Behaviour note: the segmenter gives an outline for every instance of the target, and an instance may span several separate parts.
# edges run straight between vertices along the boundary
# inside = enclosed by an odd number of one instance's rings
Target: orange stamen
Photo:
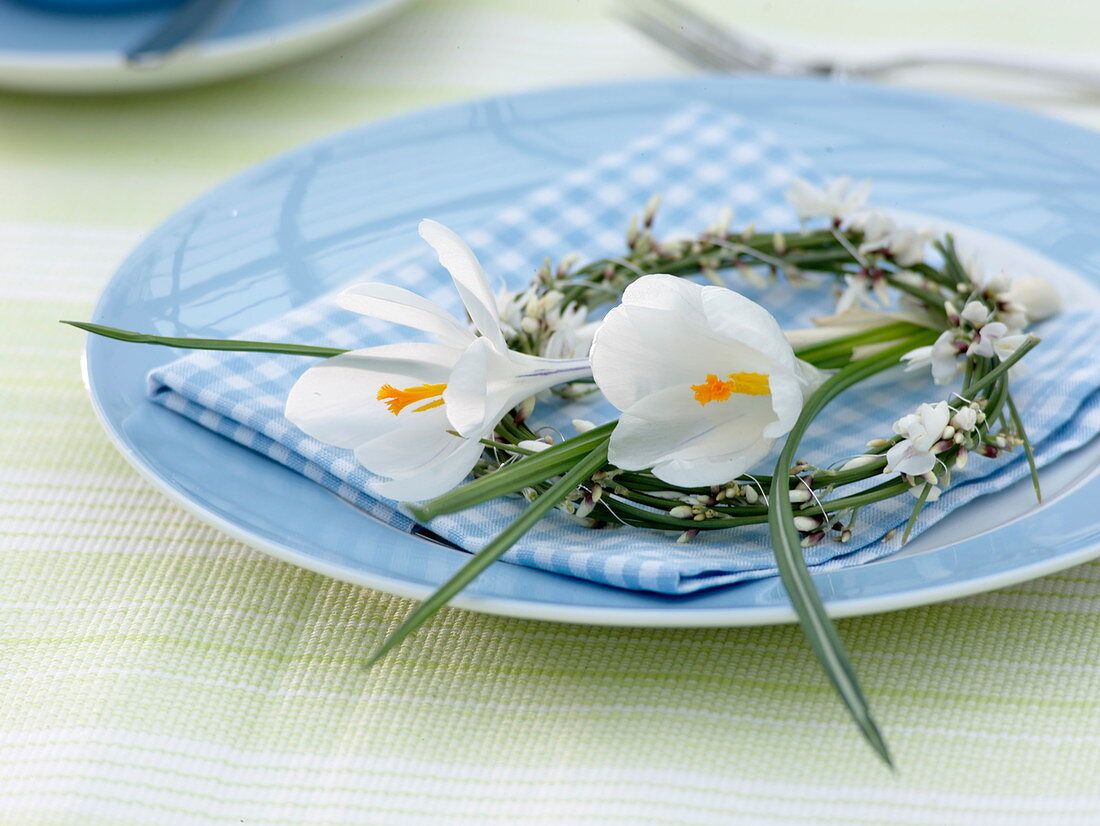
[[[420,412],[444,405],[444,399],[433,397],[441,396],[447,386],[446,382],[438,384],[426,384],[400,389],[396,388],[389,384],[385,384],[379,389],[376,399],[385,401],[388,411],[398,416],[407,406],[429,399],[433,400],[413,409],[413,412]]]
[[[770,395],[769,378],[766,374],[739,372],[728,375],[729,381],[721,381],[716,374],[708,374],[705,383],[691,386],[695,398],[702,407],[711,402],[728,400],[732,394],[757,395]]]

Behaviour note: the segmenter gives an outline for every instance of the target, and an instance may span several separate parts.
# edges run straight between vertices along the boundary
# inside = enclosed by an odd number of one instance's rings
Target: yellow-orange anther
[[[757,395],[770,395],[769,378],[766,374],[739,372],[727,375],[728,381],[720,380],[716,374],[708,374],[703,384],[691,386],[695,398],[702,407],[711,402],[728,400],[732,394]]]
[[[400,389],[386,383],[378,390],[377,399],[385,401],[389,411],[395,415],[400,414],[406,407],[428,399],[433,399],[418,407],[414,408],[412,412],[420,412],[443,405],[444,401],[441,397],[447,386],[445,382],[437,384],[426,384]]]

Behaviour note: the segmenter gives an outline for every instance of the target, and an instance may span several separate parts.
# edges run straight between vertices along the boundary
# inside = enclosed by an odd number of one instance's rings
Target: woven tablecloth
[[[683,66],[607,19],[598,4],[479,1],[421,3],[376,34],[325,58],[250,80],[177,93],[114,99],[56,99],[0,94],[0,790],[0,824],[715,824],[1071,824],[1100,824],[1100,562],[966,600],[840,623],[902,770],[893,776],[880,767],[857,736],[795,627],[672,631],[555,625],[447,611],[375,670],[361,669],[365,656],[411,607],[405,600],[323,578],[263,556],[193,519],[144,483],[113,450],[86,402],[78,368],[82,337],[54,320],[85,317],[122,256],[164,215],[231,173],[312,137],[418,106],[506,89],[685,70]],[[803,35],[972,37],[1083,48],[1100,26],[1100,9],[1078,8],[1072,27],[1037,0],[1014,3],[1015,17],[986,26],[993,5],[932,1],[909,10],[853,0],[824,3],[728,3],[741,20],[776,26],[793,23]],[[1100,127],[1100,108],[1061,97],[1049,110]]]

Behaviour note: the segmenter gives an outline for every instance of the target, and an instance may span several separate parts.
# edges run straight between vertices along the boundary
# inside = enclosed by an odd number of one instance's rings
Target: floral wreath
[[[1009,391],[1010,369],[1040,341],[1024,328],[1059,311],[1058,294],[1042,279],[981,278],[958,254],[951,236],[934,239],[865,206],[871,185],[840,178],[821,188],[797,179],[787,195],[803,224],[794,232],[731,231],[728,211],[698,236],[658,240],[653,231],[657,198],[629,225],[624,255],[578,266],[577,255],[541,267],[526,290],[494,292],[474,253],[456,233],[431,220],[421,222],[420,233],[452,276],[469,321],[404,288],[382,283],[362,283],[340,293],[338,304],[348,310],[429,333],[435,341],[397,343],[350,351],[281,343],[158,337],[73,321],[78,327],[117,339],[197,349],[245,350],[326,357],[299,377],[286,402],[286,417],[312,438],[350,450],[368,471],[389,479],[378,492],[399,500],[422,522],[508,494],[521,494],[531,503],[507,528],[424,603],[380,646],[373,663],[431,616],[554,507],[591,527],[627,526],[675,532],[682,543],[705,531],[768,523],[780,575],[818,658],[867,739],[889,763],[889,756],[841,643],[810,578],[800,549],[828,539],[848,542],[859,509],[903,494],[917,498],[901,539],[904,543],[925,502],[936,500],[972,451],[991,458],[1022,445],[1039,496],[1036,466],[1020,414]],[[865,452],[822,468],[796,458],[802,434],[830,401],[848,388],[901,362],[910,370],[929,366],[936,385],[948,384],[962,373],[962,389],[897,419],[891,436],[868,440]],[[837,310],[810,329],[785,331],[765,308],[727,287],[721,273],[733,271],[757,287],[781,277],[796,285],[833,284]],[[555,442],[527,425],[537,399],[549,391],[568,399],[599,392],[621,413],[617,420],[598,426],[574,419],[577,435]],[[781,438],[785,439],[772,476],[751,472]],[[589,322],[591,312],[610,307],[601,321]],[[702,274],[706,285],[683,278]]]

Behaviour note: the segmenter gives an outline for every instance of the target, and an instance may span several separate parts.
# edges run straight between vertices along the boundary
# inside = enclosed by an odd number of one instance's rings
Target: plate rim
[[[412,0],[360,0],[346,8],[325,12],[296,22],[270,26],[224,38],[203,41],[154,70],[128,68],[120,51],[24,51],[0,47],[0,87],[18,90],[65,93],[86,92],[125,92],[149,90],[228,78],[293,60],[326,45],[353,38],[367,28],[382,22]],[[34,78],[33,72],[47,72],[46,77]],[[95,73],[90,79],[83,75],[89,72]]]
[[[794,623],[798,617],[789,605],[758,605],[680,610],[668,605],[657,607],[596,607],[480,595],[465,590],[449,602],[449,607],[500,616],[553,622],[625,627],[739,627]],[[249,546],[279,560],[337,580],[410,599],[424,599],[436,588],[383,574],[352,570],[315,558],[292,547],[256,535],[193,500],[162,477],[126,443],[111,422],[96,393],[89,367],[89,351],[95,339],[89,335],[81,352],[81,375],[95,413],[113,445],[134,469],[164,495],[207,524]],[[1080,548],[997,572],[875,596],[824,599],[828,614],[837,618],[871,615],[938,603],[994,590],[1064,570],[1100,557],[1100,541]],[[303,151],[319,148],[359,132],[397,126],[430,113],[439,114],[516,98],[646,85],[658,82],[689,85],[694,82],[739,82],[728,75],[663,76],[586,84],[567,84],[521,92],[482,96],[423,108],[357,125],[304,143],[245,168],[189,201],[143,235],[143,241],[166,223],[197,208],[258,170]],[[849,85],[878,89],[931,101],[965,101],[1017,117],[1023,116],[1077,132],[1099,142],[1100,135],[1092,130],[1019,108],[954,94],[917,91],[849,81]],[[92,313],[96,317],[115,278],[141,246],[140,242],[124,259],[104,287]],[[767,78],[768,83],[820,83],[824,80]],[[867,565],[890,564],[890,555]]]

